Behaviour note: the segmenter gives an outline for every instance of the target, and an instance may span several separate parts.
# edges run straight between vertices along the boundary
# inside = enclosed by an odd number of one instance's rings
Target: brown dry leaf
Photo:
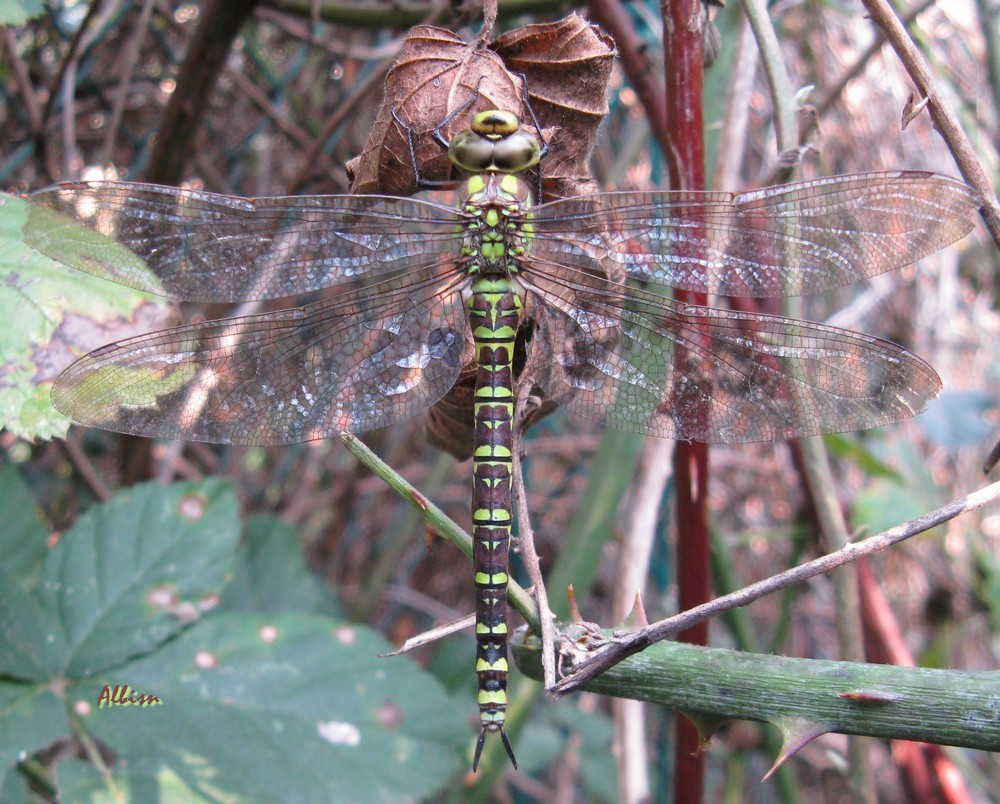
[[[525,26],[498,37],[491,46],[511,72],[525,76],[531,106],[543,129],[549,151],[542,163],[545,200],[595,193],[598,189],[588,166],[599,125],[608,112],[607,91],[615,54],[613,40],[579,14],[574,13],[557,22]]]
[[[454,385],[445,396],[432,406],[428,412],[425,424],[425,435],[429,444],[436,448],[447,452],[460,461],[471,457],[474,434],[474,392],[476,369],[474,364],[466,367]]]
[[[477,112],[493,108],[521,110],[522,82],[505,69],[499,56],[477,43],[469,44],[450,31],[426,25],[411,30],[395,63],[386,76],[383,102],[363,153],[346,165],[354,193],[409,196],[421,189],[413,173],[406,134],[392,117],[394,109],[415,135],[415,154],[422,178],[440,183],[451,180],[452,166],[442,145],[431,134],[446,118],[475,96],[478,86],[479,98],[440,131],[446,140],[468,126],[470,117]]]
[[[476,366],[472,362],[463,371],[450,391],[430,409],[427,416],[425,432],[428,443],[438,449],[446,451],[459,460],[464,460],[472,456],[474,433],[474,401]],[[532,388],[532,394],[542,400],[541,405],[530,413],[524,423],[525,429],[556,409],[556,405],[545,399],[541,389],[536,386]],[[514,367],[515,375],[520,375],[526,360],[526,340],[530,333],[530,326],[524,325],[519,333],[515,344]]]
[[[481,42],[467,43],[449,30],[420,25],[411,31],[395,64],[386,77],[383,103],[363,153],[347,165],[354,193],[410,195],[420,190],[414,177],[406,135],[391,115],[394,108],[415,134],[415,157],[423,179],[442,183],[455,178],[444,148],[432,135],[435,128],[470,99],[475,99],[440,131],[446,140],[469,125],[472,114],[493,108],[512,112],[531,126],[531,114],[524,106],[525,89],[549,150],[541,164],[546,199],[588,194],[597,191],[588,166],[600,122],[607,112],[606,92],[615,53],[610,39],[576,13],[558,22],[530,25],[502,35],[488,46]]]

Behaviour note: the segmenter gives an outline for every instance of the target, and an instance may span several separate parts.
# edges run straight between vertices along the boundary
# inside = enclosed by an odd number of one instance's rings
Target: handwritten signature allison
[[[116,685],[112,688],[105,684],[98,698],[97,704],[99,708],[118,706],[133,706],[146,707],[159,705],[163,702],[158,696],[142,694],[130,689],[129,685]]]

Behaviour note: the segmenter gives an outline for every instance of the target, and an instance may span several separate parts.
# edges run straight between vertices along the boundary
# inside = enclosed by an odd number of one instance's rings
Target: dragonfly
[[[473,764],[477,768],[487,734],[499,734],[514,767],[517,763],[504,726],[507,703],[507,592],[517,376],[529,378],[550,400],[579,416],[611,427],[660,437],[715,443],[754,442],[870,428],[916,414],[942,387],[931,366],[895,343],[819,323],[675,301],[669,289],[742,297],[781,297],[823,291],[901,267],[957,241],[971,230],[980,201],[964,182],[927,172],[903,171],[836,176],[740,193],[669,191],[610,192],[534,204],[531,175],[543,156],[540,140],[511,113],[494,109],[474,114],[468,127],[446,143],[450,159],[466,176],[455,207],[418,198],[348,195],[244,198],[179,188],[119,182],[67,183],[35,193],[25,232],[31,245],[65,264],[117,283],[182,301],[238,303],[309,296],[298,306],[191,323],[118,341],[85,355],[62,373],[50,393],[54,406],[79,423],[141,436],[246,445],[281,445],[382,428],[425,411],[449,392],[466,366],[475,367],[472,485],[479,729]]]

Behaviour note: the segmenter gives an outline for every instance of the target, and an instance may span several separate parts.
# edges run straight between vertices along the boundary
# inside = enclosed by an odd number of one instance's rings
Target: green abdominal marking
[[[522,314],[522,294],[511,279],[478,276],[473,282],[469,310],[476,355],[477,370],[474,401],[473,485],[472,506],[475,580],[477,596],[476,666],[479,682],[478,702],[482,727],[476,758],[477,764],[485,733],[500,732],[513,762],[513,756],[503,728],[507,699],[507,593],[509,554],[512,524],[512,474],[514,406],[512,357],[515,337]]]

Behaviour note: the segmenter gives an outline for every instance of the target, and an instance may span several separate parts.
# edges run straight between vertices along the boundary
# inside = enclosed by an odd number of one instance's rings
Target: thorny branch
[[[744,606],[767,595],[877,552],[950,520],[965,512],[975,510],[1000,499],[999,481],[946,505],[862,541],[849,543],[839,550],[747,586],[742,589],[629,633],[619,635],[600,652],[576,666],[550,692],[563,694],[573,691],[606,670],[651,644],[673,636],[697,623],[732,609]]]
[[[964,178],[979,194],[983,201],[982,213],[984,221],[996,245],[1000,249],[1000,203],[997,199],[992,184],[963,128],[948,104],[935,78],[900,20],[886,0],[864,0],[865,8],[895,51],[910,77],[916,85],[922,97],[916,100],[927,99],[929,111],[937,128],[951,151]]]

